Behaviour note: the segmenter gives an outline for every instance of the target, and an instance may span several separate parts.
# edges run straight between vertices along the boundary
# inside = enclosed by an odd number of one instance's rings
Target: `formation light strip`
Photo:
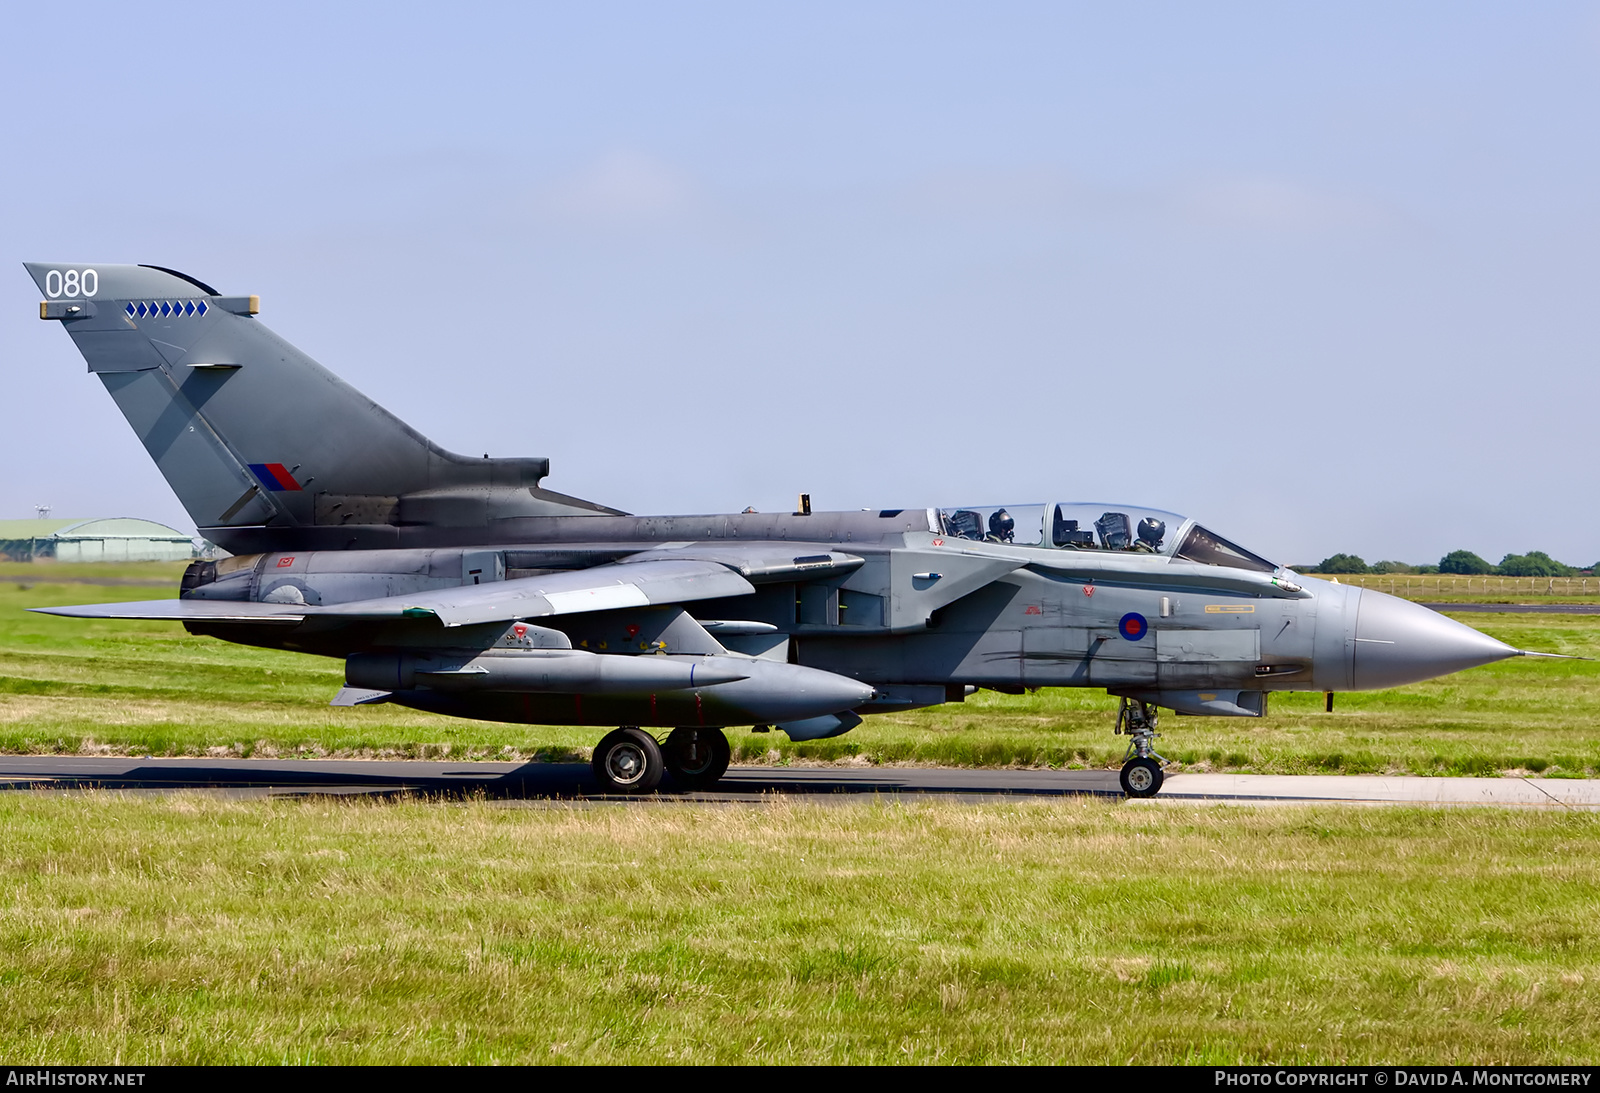
[[[203,317],[209,309],[205,301],[186,300],[164,301],[150,302],[129,302],[124,310],[131,317]]]

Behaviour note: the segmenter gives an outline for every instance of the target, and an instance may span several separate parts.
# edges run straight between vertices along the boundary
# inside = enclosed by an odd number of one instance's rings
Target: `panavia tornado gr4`
[[[389,703],[472,719],[611,728],[594,750],[594,775],[614,792],[713,785],[727,768],[729,726],[776,727],[798,741],[845,734],[872,713],[960,702],[977,688],[1096,687],[1122,699],[1115,729],[1130,739],[1121,784],[1130,796],[1155,795],[1163,781],[1155,741],[1158,709],[1199,716],[1264,717],[1271,691],[1336,691],[1394,687],[1518,655],[1520,651],[1424,608],[1377,592],[1304,578],[1180,515],[1121,504],[1045,503],[816,512],[676,516],[635,516],[543,488],[548,459],[472,458],[442,450],[258,322],[256,296],[228,296],[187,275],[150,265],[27,264],[43,296],[40,318],[60,321],[205,536],[233,556],[190,565],[176,600],[46,609],[74,617],[178,620],[193,634],[344,659],[346,684],[334,705]]]

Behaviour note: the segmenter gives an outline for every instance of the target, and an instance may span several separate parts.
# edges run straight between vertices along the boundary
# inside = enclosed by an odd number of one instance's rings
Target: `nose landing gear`
[[[1151,704],[1122,697],[1115,732],[1130,738],[1124,764],[1120,776],[1120,783],[1126,795],[1133,798],[1146,798],[1155,796],[1160,790],[1164,780],[1161,764],[1166,761],[1153,749],[1153,740],[1159,735],[1156,731],[1158,716],[1157,708]]]

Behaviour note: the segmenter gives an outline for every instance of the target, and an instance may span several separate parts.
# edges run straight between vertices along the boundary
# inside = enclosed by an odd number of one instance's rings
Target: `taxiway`
[[[774,797],[841,802],[880,799],[996,800],[1006,798],[1121,797],[1116,771],[822,766],[745,766],[731,768],[715,791],[680,794],[669,791],[639,799],[600,793],[587,764],[468,761],[170,758],[59,756],[0,756],[0,790],[111,790],[137,792],[208,791],[232,797],[274,797],[331,794],[409,795],[481,795],[509,801],[658,801],[756,802]],[[1514,777],[1481,778],[1174,773],[1153,803],[1172,803],[1426,805],[1600,809],[1600,780]]]

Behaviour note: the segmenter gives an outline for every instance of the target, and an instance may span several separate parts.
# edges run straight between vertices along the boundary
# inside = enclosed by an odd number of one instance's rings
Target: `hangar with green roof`
[[[61,562],[124,562],[185,560],[196,556],[192,537],[171,527],[140,518],[0,520],[0,553],[10,560],[25,561],[51,559]]]

